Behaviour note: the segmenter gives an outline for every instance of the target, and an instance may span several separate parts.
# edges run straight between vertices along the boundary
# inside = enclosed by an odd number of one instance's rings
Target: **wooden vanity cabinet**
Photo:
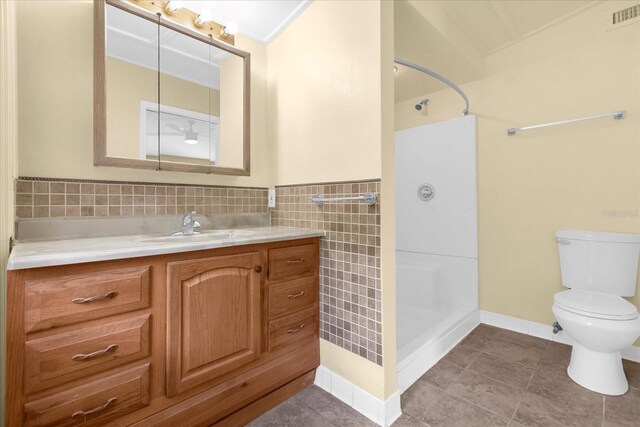
[[[168,346],[167,351],[167,395],[172,396],[194,386],[208,381],[257,359],[260,355],[261,307],[261,288],[260,273],[262,269],[260,251],[250,253],[215,257],[169,263],[167,267],[168,316],[167,321]]]
[[[7,293],[7,406],[5,426],[73,426],[77,425],[156,426],[243,425],[313,382],[315,369],[319,364],[319,238],[303,239],[128,259],[9,271]]]

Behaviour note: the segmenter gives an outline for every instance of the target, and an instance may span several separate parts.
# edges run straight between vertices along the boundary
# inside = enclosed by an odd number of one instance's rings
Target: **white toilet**
[[[621,350],[632,345],[640,335],[640,317],[636,306],[621,297],[635,295],[640,251],[640,235],[572,230],[563,230],[556,233],[559,250],[562,284],[571,289],[555,294],[552,310],[559,324],[573,341],[573,346],[568,374],[576,383],[593,391],[609,395],[623,395],[629,388],[622,366]]]

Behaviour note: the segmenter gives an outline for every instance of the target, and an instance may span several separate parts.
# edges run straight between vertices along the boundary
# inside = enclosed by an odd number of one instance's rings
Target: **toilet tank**
[[[568,288],[592,290],[622,296],[631,296],[635,295],[640,251],[640,235],[635,234],[612,233],[577,230],[563,230],[555,232],[558,243],[562,280],[563,285]]]

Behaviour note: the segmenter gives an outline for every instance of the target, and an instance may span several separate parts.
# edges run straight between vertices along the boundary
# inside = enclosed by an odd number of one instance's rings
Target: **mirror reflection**
[[[244,111],[244,58],[200,40],[108,4],[105,10],[106,155],[113,158],[143,160],[158,163],[159,169],[171,169],[171,165],[189,165],[243,169],[245,164]]]

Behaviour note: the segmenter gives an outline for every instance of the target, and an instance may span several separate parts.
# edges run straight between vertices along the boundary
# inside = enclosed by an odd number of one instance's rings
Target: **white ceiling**
[[[242,35],[264,44],[268,44],[311,3],[311,0],[204,0],[202,1],[184,1],[184,7],[198,13],[205,9],[209,11],[210,15],[215,22],[225,25],[232,21],[238,23],[238,32]]]
[[[230,54],[223,50],[212,47],[195,39],[160,26],[160,53],[162,73],[183,79],[219,90],[220,84],[219,61]],[[106,8],[106,55],[153,70],[157,70],[158,66],[157,62],[158,30],[157,24],[109,5]]]
[[[265,44],[271,41],[310,4],[312,0],[219,0],[215,1],[184,1],[183,6],[197,13],[207,9],[213,20],[224,25],[232,21],[237,22],[240,34]],[[219,90],[219,60],[230,54],[222,50],[212,48],[194,39],[169,30],[163,27],[160,34],[161,57],[161,68],[163,73]],[[151,22],[135,16],[112,6],[106,6],[106,23],[107,31],[106,52],[108,56],[154,70],[157,70],[157,26]],[[209,55],[211,55],[211,66],[209,66]]]
[[[502,0],[463,0],[451,1],[395,0],[395,56],[411,61],[440,73],[459,85],[485,77],[484,63],[487,57],[551,26],[566,20],[598,2],[586,0],[549,1],[533,0],[508,1]],[[435,79],[399,65],[396,75],[396,102],[406,101],[448,87]]]
[[[468,33],[469,37],[479,50],[487,55],[493,53],[534,34],[552,25],[565,20],[589,6],[598,2],[585,0],[523,1],[486,0],[482,1],[474,0],[459,0],[439,2],[446,14],[451,18],[453,22]]]

